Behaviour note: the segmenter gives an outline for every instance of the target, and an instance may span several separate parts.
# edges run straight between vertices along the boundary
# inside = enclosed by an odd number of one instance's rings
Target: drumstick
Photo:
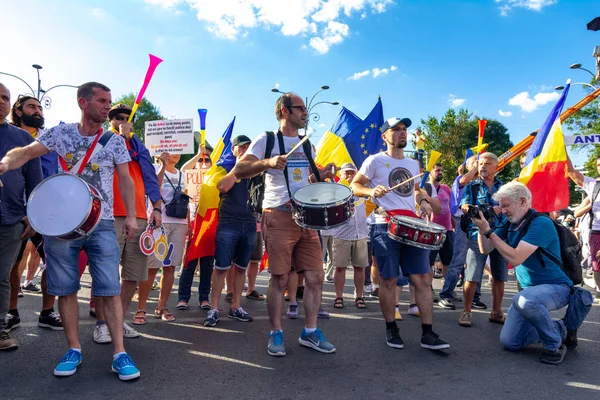
[[[406,180],[394,186],[389,188],[389,192],[390,191],[394,190],[403,185],[417,178],[422,176],[424,174],[422,173],[421,173]]]
[[[284,156],[286,159],[295,151],[308,139],[311,134],[312,133],[307,133],[304,138],[295,146],[286,154]]]

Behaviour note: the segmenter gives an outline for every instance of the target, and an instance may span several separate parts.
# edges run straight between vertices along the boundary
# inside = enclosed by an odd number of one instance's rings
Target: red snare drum
[[[392,239],[415,247],[432,250],[440,250],[446,237],[446,229],[442,226],[436,223],[428,222],[418,218],[405,216],[392,216],[388,225],[388,236]]]
[[[27,203],[27,214],[29,222],[34,230],[43,235],[66,240],[82,238],[89,235],[99,223],[101,218],[101,207],[102,201],[101,196],[96,188],[90,185],[77,176],[65,173],[51,176],[42,181],[32,192]]]
[[[293,208],[292,216],[296,223],[302,227],[317,230],[325,230],[337,227],[347,222],[354,214],[354,204],[352,192],[349,188],[341,184],[321,182],[305,186],[295,191],[292,197],[291,201]]]

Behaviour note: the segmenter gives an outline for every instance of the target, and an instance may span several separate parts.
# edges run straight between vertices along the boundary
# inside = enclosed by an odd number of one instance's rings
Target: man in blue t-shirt
[[[478,244],[482,253],[486,254],[495,249],[510,263],[515,266],[516,277],[522,289],[513,299],[500,335],[500,341],[505,348],[512,351],[520,350],[531,344],[542,343],[544,349],[540,358],[541,363],[558,364],[562,362],[568,346],[576,347],[576,331],[568,331],[563,320],[552,320],[550,312],[568,306],[573,283],[554,260],[561,260],[559,237],[551,220],[543,216],[533,217],[535,210],[531,208],[531,192],[523,183],[511,182],[501,187],[492,197],[498,202],[502,212],[507,218],[507,223],[493,230],[482,214],[472,220],[478,229]]]
[[[253,251],[256,233],[256,217],[248,207],[249,194],[248,187],[248,179],[237,179],[233,169],[219,181],[216,188],[220,191],[219,220],[216,233],[215,266],[212,274],[211,309],[204,321],[205,326],[215,326],[219,320],[219,299],[224,286],[226,275],[234,263],[235,269],[235,278],[233,284],[233,290],[227,289],[233,293],[228,318],[246,322],[252,321],[252,316],[241,307],[240,300],[245,278],[245,274]],[[232,139],[232,152],[238,161],[245,154],[251,143],[250,139],[245,135],[239,135]]]

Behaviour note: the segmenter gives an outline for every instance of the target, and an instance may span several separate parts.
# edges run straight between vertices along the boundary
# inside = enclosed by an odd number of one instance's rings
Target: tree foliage
[[[439,119],[431,115],[425,119],[421,120],[421,128],[425,133],[427,140],[425,148],[426,154],[433,150],[440,151],[442,155],[439,161],[444,168],[444,183],[451,185],[455,177],[458,167],[464,162],[466,150],[477,145],[478,129],[478,122],[481,118],[474,116],[466,109],[450,109]],[[487,150],[499,156],[513,146],[506,128],[502,123],[493,119],[487,119],[487,125],[484,132],[484,143],[488,143]],[[518,161],[514,161],[505,168],[498,176],[503,182],[508,182],[517,176],[519,172]]]
[[[158,107],[145,98],[143,98],[136,112],[135,119],[133,123],[133,131],[140,139],[143,143],[145,140],[145,121],[162,120],[166,118],[160,114],[160,110]],[[125,104],[131,107],[134,105],[136,96],[134,93],[130,92],[131,93],[123,95],[115,99],[112,105],[113,106],[119,103]],[[108,121],[105,126],[108,127]]]

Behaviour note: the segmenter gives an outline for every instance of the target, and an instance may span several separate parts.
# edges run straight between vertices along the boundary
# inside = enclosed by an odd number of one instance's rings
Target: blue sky
[[[465,107],[479,116],[498,119],[508,127],[513,143],[540,127],[559,94],[552,88],[568,80],[589,82],[589,74],[567,68],[577,62],[594,71],[593,47],[600,44],[600,32],[588,32],[584,24],[600,14],[597,1],[533,0],[427,1],[378,0],[215,0],[31,1],[26,8],[17,2],[6,2],[2,5],[5,51],[0,61],[0,71],[15,74],[37,87],[34,63],[40,64],[43,89],[58,84],[78,84],[95,79],[112,88],[113,97],[138,89],[147,66],[149,52],[166,60],[157,70],[146,95],[169,118],[195,118],[195,129],[199,128],[197,108],[208,108],[207,133],[213,144],[236,115],[235,133],[253,136],[277,126],[272,109],[277,96],[269,91],[275,86],[309,97],[323,84],[332,88],[318,96],[317,100],[338,101],[364,119],[381,94],[385,116],[410,117],[415,124],[429,115],[440,116],[451,107]],[[58,88],[49,93],[53,107],[45,112],[49,125],[79,119],[74,89]],[[312,124],[317,139],[333,122],[341,107],[322,105],[315,109],[322,119]],[[0,79],[11,91],[14,97],[29,90],[18,80],[0,75]],[[586,95],[580,87],[573,87],[567,101],[567,107]]]

